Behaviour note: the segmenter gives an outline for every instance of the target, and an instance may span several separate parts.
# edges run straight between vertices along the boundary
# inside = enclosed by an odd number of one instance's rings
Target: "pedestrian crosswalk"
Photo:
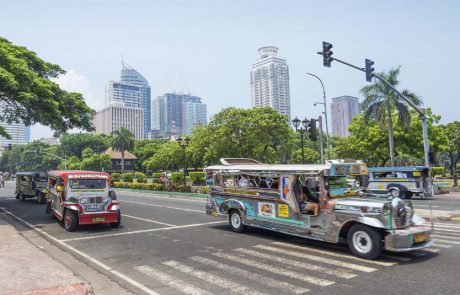
[[[432,248],[406,253],[397,253],[385,252],[379,260],[365,260],[354,256],[349,252],[331,247],[326,244],[322,248],[304,243],[299,243],[279,241],[264,243],[226,251],[216,249],[183,259],[170,259],[155,265],[142,265],[133,267],[134,271],[140,272],[159,294],[190,294],[194,295],[209,294],[304,294],[319,288],[326,288],[331,285],[343,283],[351,284],[358,276],[367,275],[393,267],[397,267],[399,263],[409,263],[423,257],[429,257],[434,258],[453,247],[460,248],[460,224],[448,223],[439,223],[434,226],[433,238],[436,242]]]

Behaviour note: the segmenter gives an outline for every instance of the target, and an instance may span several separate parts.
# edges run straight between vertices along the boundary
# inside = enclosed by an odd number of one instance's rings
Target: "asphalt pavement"
[[[460,261],[460,223],[450,222],[436,223],[434,237],[437,241],[433,248],[407,253],[386,253],[376,261],[361,260],[352,255],[346,246],[318,242],[253,228],[242,234],[232,232],[226,222],[204,214],[205,200],[124,192],[117,192],[122,208],[122,226],[118,229],[113,229],[106,225],[81,226],[77,232],[67,233],[63,226],[44,213],[45,207],[30,199],[23,202],[14,199],[12,184],[0,190],[0,210],[39,233],[65,251],[70,253],[101,273],[105,274],[130,291],[139,294],[345,294],[459,294],[458,272]],[[443,208],[460,208],[460,201],[439,199],[430,201],[439,211]],[[414,200],[416,209],[428,205],[426,200]]]

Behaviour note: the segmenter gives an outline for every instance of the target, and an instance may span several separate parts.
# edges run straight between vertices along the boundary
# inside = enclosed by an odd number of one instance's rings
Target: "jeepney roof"
[[[16,175],[19,176],[39,176],[40,174],[40,172],[17,172]]]
[[[205,171],[210,170],[216,170],[230,172],[239,172],[248,171],[252,172],[256,171],[273,172],[317,172],[321,171],[330,167],[330,165],[319,165],[311,164],[313,165],[301,164],[251,164],[249,165],[219,165],[209,166],[205,168]]]
[[[110,178],[110,174],[103,172],[92,171],[76,170],[53,170],[55,171],[51,171],[47,174],[50,176],[61,177],[66,177],[70,175],[82,175],[86,174],[91,175],[98,175],[105,176]]]
[[[421,171],[427,169],[429,169],[429,167],[425,166],[402,166],[400,167],[370,167],[368,168],[369,172],[400,172],[417,171]]]

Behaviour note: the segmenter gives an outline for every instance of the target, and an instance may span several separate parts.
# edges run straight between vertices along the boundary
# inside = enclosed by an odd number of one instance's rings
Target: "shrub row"
[[[170,184],[164,185],[166,184],[152,183],[140,183],[118,182],[114,182],[113,184],[115,188],[124,188],[133,189],[148,190],[159,191],[182,192],[188,192],[201,193],[206,194],[204,193],[209,193],[209,188],[205,186],[196,187],[186,186],[178,184]]]

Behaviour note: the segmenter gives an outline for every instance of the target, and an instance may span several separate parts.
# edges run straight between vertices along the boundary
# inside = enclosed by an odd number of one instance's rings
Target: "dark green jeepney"
[[[36,198],[38,203],[46,203],[46,199],[48,194],[47,187],[48,182],[47,177],[44,173],[36,172],[17,172],[16,175],[16,190],[15,188],[16,199],[23,201],[27,198]]]

